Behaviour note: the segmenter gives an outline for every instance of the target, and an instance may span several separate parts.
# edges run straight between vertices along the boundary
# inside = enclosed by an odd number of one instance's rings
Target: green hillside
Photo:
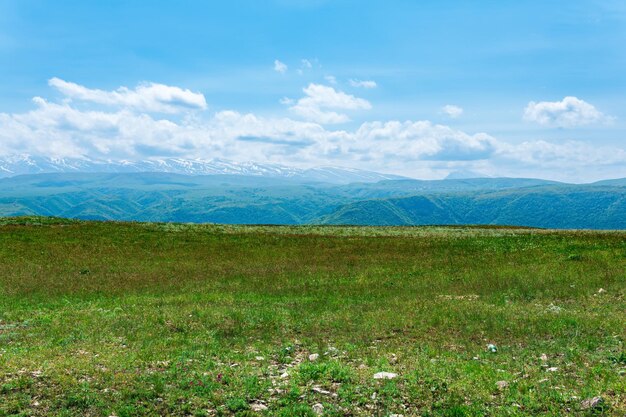
[[[286,416],[623,416],[626,412],[626,329],[626,236],[625,232],[558,231],[493,227],[420,227],[248,226],[91,222],[44,218],[0,218],[0,416]],[[411,215],[432,209],[430,200],[422,199]],[[409,211],[401,203],[389,208],[389,216]],[[375,379],[379,372],[390,372],[393,379]]]
[[[515,225],[554,228],[622,229],[626,227],[625,200],[626,187],[618,181],[583,185],[574,185],[532,179],[488,178],[430,181],[408,180],[389,180],[376,183],[358,183],[339,185],[285,178],[271,178],[229,175],[193,176],[159,173],[111,174],[46,174],[21,176],[0,180],[0,216],[40,215],[82,219],[241,224],[337,224],[382,225],[471,224]]]
[[[513,190],[450,194],[446,193],[387,199],[368,200],[347,204],[321,219],[321,223],[332,224],[377,225],[477,224],[508,225],[555,228],[626,229],[626,187],[594,186],[541,186]]]

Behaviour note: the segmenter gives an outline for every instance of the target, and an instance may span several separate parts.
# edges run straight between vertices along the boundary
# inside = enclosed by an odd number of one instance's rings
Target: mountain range
[[[276,178],[288,178],[297,180],[335,183],[366,182],[372,182],[389,179],[400,179],[405,177],[362,170],[329,166],[306,169],[302,169],[276,164],[249,162],[237,162],[220,159],[203,160],[199,159],[165,158],[134,161],[124,160],[104,160],[84,158],[64,158],[36,157],[28,155],[19,155],[0,158],[0,178],[28,174],[55,173],[123,173],[156,172],[190,175],[232,175],[257,176]]]
[[[626,179],[607,180],[589,184],[572,184],[536,179],[512,178],[456,178],[428,181],[342,168],[317,168],[304,170],[277,165],[172,159],[138,162],[112,162],[21,157],[0,160],[0,167],[5,177],[0,179],[0,216],[41,215],[84,219],[174,222],[198,222],[256,224],[451,225],[464,224],[508,225],[553,228],[626,229]]]

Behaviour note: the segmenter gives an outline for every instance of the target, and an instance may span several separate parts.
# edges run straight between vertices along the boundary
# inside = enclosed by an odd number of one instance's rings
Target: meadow
[[[567,231],[497,227],[236,226],[74,221],[51,218],[0,218],[0,416],[318,416],[624,416],[626,412],[626,231]]]

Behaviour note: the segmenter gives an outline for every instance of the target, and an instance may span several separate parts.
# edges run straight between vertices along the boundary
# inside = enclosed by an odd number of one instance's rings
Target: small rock
[[[397,374],[388,372],[379,372],[375,374],[374,374],[373,378],[376,379],[393,379],[397,377]]]
[[[262,356],[256,356],[255,359],[257,361],[262,361],[266,359]]]
[[[548,357],[544,352],[540,357],[541,361],[546,362],[548,361]]]
[[[391,354],[389,361],[390,364],[396,364],[398,361],[398,359],[396,355],[395,354]]]
[[[602,397],[598,396],[599,397],[592,397],[594,398],[584,400],[581,404],[581,408],[584,410],[591,409],[595,409],[603,406],[604,402],[604,400]]]
[[[320,387],[314,386],[316,387],[311,388],[312,391],[323,395],[332,395],[333,393],[329,391],[325,390]]]
[[[339,352],[340,351],[336,348],[334,347],[330,347],[329,346],[328,351],[325,352],[325,356],[326,355],[336,356]]]
[[[488,344],[487,346],[487,350],[492,353],[496,353],[497,351],[497,347],[493,344]]]
[[[253,411],[257,412],[267,410],[268,408],[267,406],[261,403],[254,403],[250,405],[250,409]]]
[[[550,367],[545,371],[552,372],[556,372],[558,369],[558,367]]]
[[[285,379],[289,377],[289,374],[286,372],[284,372],[284,373],[280,375],[280,377],[281,379]]]
[[[312,408],[313,412],[317,415],[322,415],[324,412],[324,407],[321,403],[317,403],[312,406]]]
[[[503,390],[509,386],[507,385],[509,385],[507,381],[501,380],[496,382],[496,385],[499,390]]]
[[[315,361],[319,359],[319,354],[315,353],[314,354],[310,354],[308,357],[311,362]]]
[[[601,287],[598,291],[599,294],[607,292],[606,291],[606,290],[602,288]]]
[[[554,313],[559,313],[563,311],[563,308],[552,303],[547,307],[547,311]]]
[[[360,364],[358,367],[358,369],[367,369],[367,365],[363,364]]]
[[[389,417],[404,417],[404,415],[402,414],[390,414]]]

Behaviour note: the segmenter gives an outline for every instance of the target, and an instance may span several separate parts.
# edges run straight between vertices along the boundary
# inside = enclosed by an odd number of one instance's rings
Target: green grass
[[[322,403],[326,416],[499,416],[624,415],[626,411],[626,299],[626,232],[559,231],[504,228],[449,227],[393,228],[236,226],[87,222],[43,218],[0,219],[0,415],[38,416],[239,415],[312,416],[315,403]],[[601,395],[604,404],[593,410],[582,410],[582,400]],[[399,375],[393,380],[375,380],[372,375],[383,370]],[[497,353],[487,352],[488,343],[497,345]],[[307,359],[312,352],[320,355],[317,361]],[[507,386],[498,389],[497,381],[506,381]],[[254,411],[262,403],[267,410]]]

